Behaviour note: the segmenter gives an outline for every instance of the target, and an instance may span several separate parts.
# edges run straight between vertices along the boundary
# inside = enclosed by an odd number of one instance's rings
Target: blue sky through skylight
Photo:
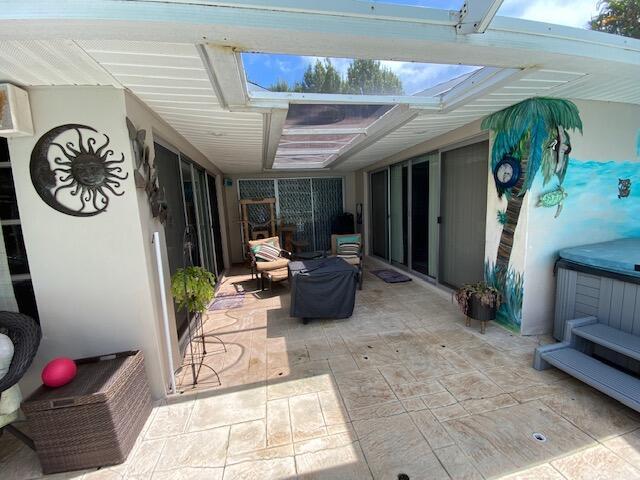
[[[589,20],[597,13],[597,0],[505,0],[497,15],[514,17],[584,28]],[[285,80],[290,84],[300,80],[309,64],[315,62],[316,57],[306,57],[290,55],[246,53],[242,55],[247,78],[262,87],[267,88],[279,80]],[[421,64],[406,62],[387,62],[382,63],[397,74],[403,82],[405,93],[410,95],[473,70],[475,67],[455,65]],[[375,0],[379,3],[417,6],[454,10],[461,8],[463,0]],[[345,59],[331,59],[337,69],[344,75],[351,60]]]

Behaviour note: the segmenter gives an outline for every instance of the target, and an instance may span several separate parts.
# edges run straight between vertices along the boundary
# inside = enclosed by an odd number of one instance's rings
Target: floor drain
[[[410,480],[410,478],[407,474],[403,473],[399,473],[397,478],[399,479],[397,480]]]
[[[533,438],[538,442],[543,443],[547,441],[547,440],[546,436],[541,433],[533,433]]]
[[[368,357],[366,356],[363,357],[365,358],[363,359],[368,360]]]

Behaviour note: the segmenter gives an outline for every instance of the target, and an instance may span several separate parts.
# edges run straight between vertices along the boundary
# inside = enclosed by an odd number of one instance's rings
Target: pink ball
[[[41,376],[44,385],[55,388],[63,386],[71,382],[76,375],[77,371],[77,367],[75,363],[72,359],[64,357],[60,357],[51,361],[43,368]]]

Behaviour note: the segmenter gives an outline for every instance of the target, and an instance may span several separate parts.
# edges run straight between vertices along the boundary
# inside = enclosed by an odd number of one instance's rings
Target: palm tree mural
[[[515,234],[524,198],[531,187],[538,172],[542,170],[544,186],[555,177],[561,202],[564,194],[562,186],[567,170],[571,145],[568,130],[577,130],[582,132],[582,125],[577,107],[568,100],[552,98],[531,98],[486,117],[482,123],[482,129],[491,129],[494,133],[491,162],[493,171],[507,155],[519,164],[521,174],[513,187],[504,189],[497,185],[499,197],[505,196],[507,200],[507,209],[499,213],[502,230],[495,265],[486,266],[487,281],[493,281],[503,292],[508,323],[519,325],[522,296],[522,274],[510,270],[509,266]],[[561,209],[561,203],[558,206],[558,215]]]

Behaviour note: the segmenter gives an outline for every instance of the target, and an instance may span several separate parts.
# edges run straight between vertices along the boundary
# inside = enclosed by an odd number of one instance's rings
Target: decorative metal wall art
[[[136,187],[140,189],[144,189],[148,197],[153,217],[158,219],[163,225],[166,221],[168,208],[164,193],[164,189],[160,188],[157,171],[151,164],[149,160],[149,147],[145,145],[146,134],[146,130],[138,130],[127,117],[126,122],[136,162],[135,166],[134,176]]]
[[[124,152],[119,159],[111,159],[114,151],[108,148],[111,139],[105,134],[101,145],[96,148],[98,141],[93,134],[99,133],[94,128],[79,124],[65,124],[54,128],[42,135],[35,145],[31,154],[30,167],[31,180],[37,192],[46,204],[58,211],[71,216],[84,217],[94,216],[107,210],[111,195],[123,196],[121,181],[128,177],[120,165],[125,162]],[[88,131],[85,137],[81,131]]]

